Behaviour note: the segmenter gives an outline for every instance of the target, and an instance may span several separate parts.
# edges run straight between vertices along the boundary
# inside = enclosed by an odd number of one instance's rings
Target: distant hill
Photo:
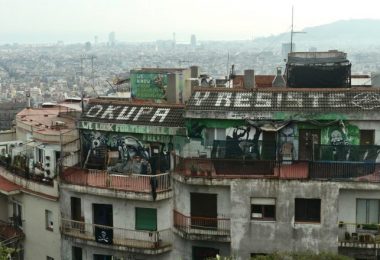
[[[296,49],[299,47],[305,48],[313,46],[319,48],[335,48],[363,47],[380,45],[380,20],[368,19],[362,19],[358,20],[342,20],[331,23],[313,27],[308,27],[303,29],[307,34],[297,34],[293,37],[296,44]],[[256,39],[255,42],[261,45],[278,41],[279,43],[290,42],[290,32],[286,32],[278,35]]]

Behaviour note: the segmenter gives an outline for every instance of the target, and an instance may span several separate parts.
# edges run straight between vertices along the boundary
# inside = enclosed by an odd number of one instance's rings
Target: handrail
[[[230,236],[230,218],[213,218],[207,217],[187,216],[173,209],[174,226],[176,229],[187,234],[209,235],[214,236]]]
[[[75,185],[86,186],[118,190],[119,190],[148,193],[159,192],[167,191],[171,189],[171,177],[169,172],[155,175],[128,174],[130,175],[113,174],[103,170],[94,170],[67,168],[61,175],[62,182]]]
[[[99,243],[137,248],[141,248],[156,249],[171,246],[172,242],[172,236],[171,229],[167,229],[155,231],[139,230],[135,230],[90,223],[89,223],[61,218],[61,232],[66,235],[87,240],[93,240]],[[106,232],[106,236],[102,236],[102,231]]]

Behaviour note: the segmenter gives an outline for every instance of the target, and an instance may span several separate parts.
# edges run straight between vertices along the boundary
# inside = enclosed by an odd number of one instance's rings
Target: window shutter
[[[136,216],[135,214],[136,220],[135,219],[136,226],[136,230],[143,230],[156,231],[157,229],[157,209],[151,208],[136,208]]]

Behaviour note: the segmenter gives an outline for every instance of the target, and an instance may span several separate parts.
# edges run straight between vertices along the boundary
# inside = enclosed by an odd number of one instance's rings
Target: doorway
[[[108,244],[112,244],[113,240],[113,228],[112,230],[113,222],[113,214],[112,205],[108,204],[93,204],[93,222],[95,225],[95,240],[100,243]],[[109,227],[111,228],[106,228]]]
[[[190,193],[190,197],[191,201],[190,205],[191,209],[190,208],[191,214],[191,225],[194,227],[213,228],[217,228],[217,194],[197,193]]]
[[[313,146],[316,145],[320,145],[321,131],[320,129],[300,129],[299,132],[299,160],[312,160],[313,158]]]

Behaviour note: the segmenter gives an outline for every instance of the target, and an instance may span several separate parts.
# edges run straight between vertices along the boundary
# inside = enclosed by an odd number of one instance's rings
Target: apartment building
[[[285,76],[278,70],[277,76],[255,76],[253,70],[247,70],[244,75],[232,75],[230,84],[209,84],[205,87],[193,87],[200,80],[196,66],[190,70],[174,69],[149,69],[133,71],[131,83],[132,99],[98,98],[90,100],[77,122],[80,141],[80,153],[70,145],[63,146],[65,161],[59,174],[59,209],[53,201],[54,231],[58,222],[61,230],[55,238],[59,240],[61,259],[69,260],[154,259],[203,259],[220,255],[244,259],[277,251],[292,251],[333,252],[351,256],[357,259],[376,259],[380,242],[379,223],[380,173],[377,160],[380,149],[379,118],[380,90],[374,87],[351,87],[350,64],[343,52],[309,53],[295,53],[289,61]],[[8,213],[1,213],[0,217],[17,216],[18,206],[11,203],[10,196],[26,193],[26,183],[14,181],[15,174],[4,170],[0,202],[8,205]],[[28,238],[34,237],[26,229],[15,228],[12,243],[23,245],[27,254]],[[38,131],[33,131],[34,140],[28,145],[40,146]],[[30,121],[20,113],[20,125]],[[26,146],[15,142],[13,152]],[[40,158],[35,148],[33,158]],[[42,200],[38,207],[48,205]],[[20,130],[18,136],[28,136]],[[34,220],[41,223],[41,215]],[[44,172],[44,179],[51,181]],[[312,81],[307,82],[306,73]],[[285,85],[291,81],[292,87]]]
[[[0,133],[0,204],[1,211],[0,218],[0,240],[1,244],[18,249],[13,259],[61,259],[60,210],[59,204],[58,173],[60,167],[73,165],[78,163],[79,140],[74,117],[76,111],[80,113],[80,108],[78,104],[63,104],[34,109],[27,108],[18,113],[16,117],[16,125],[14,133],[4,132]]]
[[[343,53],[317,53],[311,58],[302,52],[296,59],[296,68],[287,69],[288,77],[293,83],[293,88],[283,87],[260,88],[255,83],[256,88],[225,89],[211,88],[196,88],[187,104],[184,116],[188,131],[189,141],[178,155],[180,159],[172,174],[174,194],[173,212],[175,240],[175,255],[184,259],[203,259],[217,255],[232,255],[239,259],[248,259],[252,256],[280,252],[312,251],[317,253],[326,251],[348,255],[357,259],[377,259],[379,240],[379,168],[377,163],[380,144],[378,115],[380,91],[376,88],[341,88],[328,85],[350,84],[348,77],[350,65]],[[315,87],[303,88],[305,77],[300,81],[294,71],[304,76],[308,72]],[[342,80],[341,84],[327,79]],[[274,79],[273,83],[285,80]],[[247,78],[252,84],[254,78]]]
[[[172,220],[173,192],[171,174],[176,163],[175,143],[186,138],[186,130],[183,117],[184,105],[172,100],[179,100],[180,93],[178,79],[184,70],[144,69],[132,71],[132,87],[133,99],[99,98],[90,100],[78,123],[82,142],[80,166],[65,168],[61,175],[61,191],[60,195],[62,232],[62,259],[108,259],[170,259],[173,248]]]

